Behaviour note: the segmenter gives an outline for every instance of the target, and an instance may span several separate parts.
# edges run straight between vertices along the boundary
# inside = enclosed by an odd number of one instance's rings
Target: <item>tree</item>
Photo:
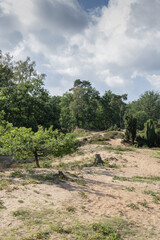
[[[4,65],[0,66],[0,110],[4,110],[5,114],[5,121],[12,122],[14,126],[19,127],[25,126],[31,128],[36,132],[39,124],[45,127],[49,127],[53,123],[52,118],[52,111],[51,98],[48,92],[44,87],[44,80],[45,74],[38,74],[35,69],[35,62],[31,62],[29,57],[24,61],[19,61],[11,66]],[[3,80],[5,82],[2,84]]]
[[[69,132],[74,129],[76,125],[74,116],[72,114],[70,107],[70,103],[72,102],[73,98],[72,94],[67,92],[61,97],[60,106],[60,123],[62,131],[67,132]]]
[[[155,123],[155,128],[156,138],[156,142],[157,146],[160,146],[160,119],[159,121]]]
[[[151,147],[155,146],[156,140],[156,135],[155,130],[154,123],[152,119],[149,119],[145,124],[144,133],[144,137],[146,141],[148,146]]]
[[[44,129],[40,126],[37,132],[33,132],[30,128],[20,127],[21,128],[13,127],[12,124],[7,123],[6,127],[5,128],[1,127],[0,130],[0,144],[1,148],[0,150],[1,154],[14,155],[12,156],[16,159],[22,160],[23,159],[34,158],[35,163],[38,168],[40,167],[39,161],[39,157],[43,157],[49,155],[47,154],[52,154],[55,156],[62,156],[66,154],[72,153],[77,147],[76,143],[75,136],[74,134],[69,134],[63,135],[65,134],[60,133],[59,134],[57,130],[53,131],[52,129],[52,125],[49,129]]]
[[[101,100],[103,115],[104,124],[104,128],[105,130],[113,125],[114,125],[113,120],[114,116],[113,118],[114,113],[112,107],[111,100],[112,102],[112,92],[110,91],[106,91],[104,95],[102,96]]]
[[[158,92],[150,91],[146,91],[145,93],[141,95],[139,99],[136,101],[134,101],[128,105],[127,112],[131,114],[135,114],[140,111],[141,111],[145,112],[146,116],[148,116],[147,120],[149,119],[153,119],[154,121],[158,121],[159,118],[160,120],[160,110],[159,112],[160,106],[160,94]]]
[[[122,118],[123,120],[122,115],[124,114],[125,104],[123,101],[123,100],[127,100],[127,94],[120,95],[112,94],[113,95],[112,98],[112,103],[114,106],[118,106],[119,116],[119,126],[121,130],[122,126]]]
[[[144,125],[146,121],[147,121],[149,117],[145,111],[139,111],[135,113],[135,116],[137,120],[137,129],[142,130],[144,129]]]
[[[85,128],[89,128],[94,125],[94,121],[97,107],[98,106],[97,101],[99,98],[99,92],[97,91],[92,87],[90,82],[88,81],[77,79],[76,81],[75,79],[74,85],[72,89],[69,90],[73,92],[73,99],[70,105],[71,112],[76,121],[76,125],[79,127]]]
[[[136,137],[136,131],[137,127],[136,129],[137,123],[137,119],[132,115],[126,115],[125,118],[125,125],[126,129],[125,136],[126,141],[129,141],[130,139],[132,140],[132,144],[134,144],[134,141]]]

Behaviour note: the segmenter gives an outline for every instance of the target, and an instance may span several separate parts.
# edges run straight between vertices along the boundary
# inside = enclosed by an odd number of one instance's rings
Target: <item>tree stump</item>
[[[62,171],[58,171],[58,173],[53,175],[55,176],[53,177],[57,177],[59,179],[67,179],[67,175],[66,177]]]
[[[100,154],[95,154],[95,159],[93,165],[97,165],[101,164],[104,165],[104,162],[101,157]]]

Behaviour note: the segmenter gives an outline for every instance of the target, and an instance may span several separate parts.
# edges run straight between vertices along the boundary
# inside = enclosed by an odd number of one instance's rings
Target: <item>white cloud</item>
[[[4,35],[8,42],[7,45],[1,36],[0,46],[4,46],[4,51],[9,45],[8,49],[17,57],[28,56],[37,56],[38,62],[41,63],[40,67],[46,67],[47,74],[49,75],[48,85],[53,93],[53,88],[66,90],[65,87],[71,87],[72,81],[78,78],[94,81],[95,85],[99,86],[115,88],[119,88],[121,92],[130,88],[138,76],[145,78],[152,88],[159,89],[160,73],[160,17],[159,13],[160,9],[160,0],[110,0],[108,7],[98,8],[87,15],[80,7],[77,0],[29,0],[25,1],[17,0],[4,0],[0,2],[0,18],[1,22],[0,27],[1,35]]]
[[[155,74],[151,75],[147,75],[146,78],[150,83],[153,87],[157,88],[157,90],[160,90],[160,75],[156,75]]]

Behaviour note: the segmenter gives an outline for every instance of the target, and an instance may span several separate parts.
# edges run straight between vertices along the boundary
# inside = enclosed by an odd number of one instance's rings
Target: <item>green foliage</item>
[[[145,141],[146,139],[147,144],[149,147],[153,147],[155,145],[156,141],[156,136],[154,124],[152,119],[149,119],[145,124],[144,135]]]
[[[136,140],[138,144],[138,147],[147,146],[147,143],[145,138],[144,133],[139,133],[138,135],[137,133]]]
[[[113,228],[109,225],[106,224],[96,223],[92,225],[93,230],[97,233],[101,235],[102,236],[100,236],[98,238],[90,238],[91,239],[99,239],[101,237],[101,238],[100,239],[105,239],[106,238],[102,238],[102,237],[108,237],[107,239],[114,240],[120,240],[121,238],[119,233]]]
[[[29,237],[24,238],[21,240],[48,240],[49,238],[50,232],[48,231],[39,231],[39,232],[34,234]]]
[[[61,127],[64,132],[68,132],[74,129],[76,125],[74,116],[73,116],[70,108],[70,104],[72,101],[73,97],[71,93],[66,93],[61,97],[60,106],[60,123]]]
[[[32,158],[35,160],[37,167],[41,167],[39,165],[39,157],[43,157],[48,155],[52,153],[55,156],[63,156],[63,155],[72,153],[77,147],[76,143],[75,136],[74,134],[69,134],[69,133],[65,135],[61,133],[60,134],[57,130],[53,131],[52,129],[52,125],[49,129],[44,129],[41,127],[39,127],[38,131],[34,133],[30,128],[20,127],[22,128],[13,127],[12,125],[8,124],[7,123],[6,128],[1,127],[0,129],[1,135],[0,141],[1,139],[1,148],[0,150],[1,154],[14,155],[12,156],[16,159],[22,160]]]
[[[125,123],[126,127],[125,138],[126,141],[132,140],[133,145],[134,143],[134,142],[136,135],[136,130],[137,122],[136,118],[132,115],[126,115],[125,118]]]
[[[143,130],[144,129],[144,125],[145,123],[149,118],[149,117],[145,111],[139,111],[135,113],[135,117],[137,120],[137,129],[139,130]]]
[[[12,123],[15,127],[23,127],[32,128],[32,130],[37,131],[38,129],[38,125],[41,125],[45,127],[49,127],[50,125],[54,125],[54,129],[58,127],[59,129],[59,116],[60,110],[58,109],[59,99],[57,96],[57,102],[53,101],[56,99],[50,97],[48,91],[44,88],[44,84],[45,74],[38,74],[34,67],[36,66],[35,62],[31,62],[30,58],[28,58],[24,61],[12,62],[9,60],[4,62],[5,56],[1,55],[2,63],[0,66],[0,110],[3,110],[5,113],[5,120]],[[56,115],[58,119],[57,121]]]
[[[81,81],[80,79],[76,79],[74,83],[74,87],[71,89],[69,90],[73,92],[73,98],[71,104],[70,102],[70,107],[71,113],[73,116],[76,122],[76,125],[79,127],[85,128],[89,128],[94,125],[93,122],[96,116],[95,114],[97,109],[99,96],[99,92],[94,89],[89,81]]]
[[[160,146],[160,120],[156,123],[155,124],[155,128],[156,138],[156,142],[157,146]]]
[[[160,110],[159,112],[160,106],[160,95],[158,92],[150,91],[146,91],[145,93],[141,95],[139,99],[136,101],[134,101],[128,105],[128,112],[131,114],[135,114],[139,112],[141,112],[141,120],[143,119],[143,121],[147,118],[146,120],[150,119],[150,118],[154,120],[154,121],[160,119]],[[144,112],[142,114],[141,110],[142,111]],[[145,115],[144,113],[145,111]],[[139,124],[139,120],[138,123]],[[139,125],[137,126],[139,127]]]

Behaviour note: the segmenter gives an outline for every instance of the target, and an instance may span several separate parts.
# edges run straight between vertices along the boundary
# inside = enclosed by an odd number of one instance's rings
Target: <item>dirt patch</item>
[[[153,239],[157,240],[160,239],[160,217],[159,213],[160,195],[160,166],[159,159],[155,157],[155,153],[159,152],[160,150],[140,149],[131,149],[123,146],[120,139],[113,139],[109,141],[110,149],[99,144],[89,144],[80,147],[77,153],[71,156],[67,156],[61,159],[61,170],[69,177],[65,181],[54,183],[51,178],[39,178],[40,180],[24,177],[23,174],[13,178],[11,175],[15,170],[1,171],[0,194],[1,205],[0,214],[1,219],[0,224],[1,231],[0,234],[0,239],[21,239],[32,233],[36,233],[43,229],[52,229],[53,224],[63,223],[65,227],[68,223],[71,226],[78,222],[84,224],[88,224],[105,219],[110,219],[113,217],[122,218],[126,221],[132,223],[136,231],[131,235],[124,235],[122,239]],[[84,166],[82,165],[88,161],[93,162],[95,154],[100,154],[103,161],[109,163],[102,166]],[[47,239],[88,239],[90,238],[76,238],[71,234],[66,236],[64,232],[60,234],[56,235],[52,232]],[[30,170],[29,176],[36,175],[51,174],[59,169],[51,169]],[[59,159],[54,159],[53,164],[54,168],[59,165]],[[78,163],[72,170],[72,163]],[[63,169],[63,163],[68,165]],[[84,167],[79,168],[79,164]],[[36,238],[39,239],[45,239],[47,238]]]

